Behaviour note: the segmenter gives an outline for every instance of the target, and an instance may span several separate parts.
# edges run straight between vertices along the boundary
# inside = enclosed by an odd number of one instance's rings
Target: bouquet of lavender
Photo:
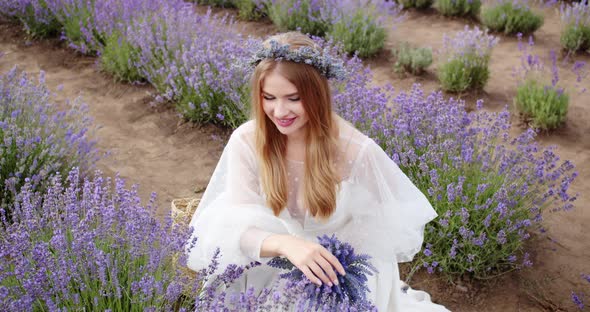
[[[344,305],[351,310],[370,311],[376,309],[367,299],[367,293],[370,291],[367,285],[368,280],[367,275],[372,275],[378,271],[369,261],[371,257],[365,254],[356,254],[353,247],[349,243],[344,243],[339,240],[333,235],[330,237],[326,235],[318,238],[320,244],[329,251],[337,258],[344,268],[346,275],[338,275],[339,285],[329,286],[325,284],[318,286],[313,283],[297,268],[287,258],[277,257],[268,262],[269,266],[281,269],[289,270],[289,272],[281,274],[280,278],[286,280],[286,285],[285,289],[299,289],[302,293],[302,297],[299,301],[299,307],[308,306],[305,308],[315,310]]]

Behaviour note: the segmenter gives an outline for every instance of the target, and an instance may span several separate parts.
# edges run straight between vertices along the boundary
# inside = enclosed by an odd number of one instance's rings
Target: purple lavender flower
[[[182,273],[186,263],[185,247],[191,234],[188,228],[175,225],[169,215],[162,220],[156,219],[155,195],[145,207],[141,205],[136,187],[125,189],[125,182],[118,177],[113,181],[96,172],[93,178],[82,179],[79,169],[74,168],[68,175],[65,184],[58,174],[42,192],[35,191],[32,183],[28,181],[17,195],[13,210],[14,223],[0,229],[0,256],[3,260],[0,272],[0,286],[7,295],[0,298],[0,311],[53,310],[72,309],[76,310],[113,309],[123,306],[136,306],[142,309],[169,310],[179,297],[185,284],[190,283],[187,276]]]
[[[572,301],[577,307],[580,310],[584,310],[585,305],[584,304],[583,295],[581,294],[576,294],[576,293],[572,291],[571,293],[571,297]]]
[[[301,300],[300,304],[308,304],[316,310],[325,305],[334,306],[339,302],[348,302],[353,305],[357,305],[365,307],[371,306],[367,299],[367,293],[370,291],[367,285],[368,280],[367,276],[377,272],[376,268],[369,262],[370,256],[362,254],[356,254],[353,247],[350,244],[339,241],[333,234],[331,237],[325,235],[318,238],[320,244],[333,254],[343,266],[346,273],[344,276],[338,274],[339,285],[330,286],[326,285],[318,286],[312,283],[303,273],[286,259],[280,257],[276,257],[269,261],[268,265],[276,268],[290,270],[289,272],[281,274],[280,277],[286,280],[290,286],[303,288],[304,296]]]
[[[562,27],[560,42],[563,48],[572,52],[580,50],[583,51],[590,48],[590,36],[587,35],[590,33],[590,7],[582,1],[578,2],[568,3],[561,3],[560,8],[561,25]]]
[[[53,175],[60,172],[66,172],[77,165],[83,175],[89,173],[98,158],[98,152],[92,139],[90,129],[92,120],[87,117],[87,107],[78,100],[69,104],[65,111],[58,111],[53,104],[49,91],[44,84],[43,72],[40,76],[38,84],[15,68],[0,77],[0,143],[3,147],[0,152],[0,220],[10,221],[13,200],[27,180],[34,190],[40,190],[46,187]]]

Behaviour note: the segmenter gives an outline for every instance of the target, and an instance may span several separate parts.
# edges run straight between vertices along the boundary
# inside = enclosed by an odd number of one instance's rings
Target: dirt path
[[[0,60],[0,71],[6,71],[15,64],[33,75],[44,69],[50,89],[55,91],[58,85],[63,85],[63,91],[59,92],[58,99],[71,98],[81,95],[90,106],[91,115],[101,127],[97,132],[100,149],[112,152],[110,157],[100,161],[97,167],[108,175],[118,172],[131,183],[139,183],[142,198],[147,199],[152,191],[157,192],[159,205],[162,210],[169,209],[171,199],[195,195],[194,191],[205,187],[221,151],[224,132],[212,126],[197,127],[184,123],[172,109],[164,107],[154,108],[150,105],[152,88],[148,86],[133,86],[113,82],[111,78],[100,73],[93,58],[79,56],[54,41],[44,41],[27,44],[19,28],[0,23],[0,51],[6,53]],[[422,273],[413,279],[413,286],[429,291],[435,300],[444,304],[454,311],[535,311],[563,309],[573,310],[569,292],[583,290],[590,295],[590,287],[582,283],[580,273],[590,273],[590,235],[584,224],[590,224],[590,213],[586,206],[590,199],[590,122],[590,91],[582,95],[572,95],[566,127],[538,139],[544,144],[556,144],[563,159],[573,160],[580,175],[571,188],[580,194],[574,210],[566,213],[545,214],[553,242],[544,238],[531,241],[535,264],[532,269],[508,274],[491,282],[478,284],[466,283],[450,286]],[[515,88],[510,74],[513,66],[519,63],[515,39],[502,36],[500,45],[494,50],[491,62],[491,79],[482,94],[464,96],[471,104],[478,98],[484,98],[486,109],[496,111],[511,101]],[[461,30],[466,21],[444,18],[433,12],[425,13],[410,12],[405,21],[390,33],[386,46],[391,48],[401,41],[409,41],[415,45],[440,47],[443,33]],[[399,90],[406,90],[415,82],[421,83],[426,90],[436,90],[438,86],[433,65],[425,76],[400,78],[390,70],[392,65],[388,51],[366,62],[374,69],[376,83],[390,82]],[[537,47],[545,53],[559,45],[559,18],[552,9],[544,9],[545,24],[536,34]],[[276,31],[275,27],[267,23],[240,23],[236,26],[244,33],[262,36]],[[566,74],[561,78],[571,82],[576,78]],[[578,59],[590,62],[588,55],[579,55]]]

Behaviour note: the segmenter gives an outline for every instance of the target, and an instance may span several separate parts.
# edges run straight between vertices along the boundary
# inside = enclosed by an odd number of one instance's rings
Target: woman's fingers
[[[319,278],[317,278],[311,270],[306,266],[302,266],[300,269],[305,275],[309,280],[318,285],[321,286],[321,282]]]
[[[324,249],[321,253],[324,258],[342,275],[345,275],[345,271],[343,267],[337,258],[331,253],[328,250]]]
[[[332,265],[325,259],[321,257],[319,258],[317,262],[323,271],[328,277],[331,282],[337,285],[338,284],[338,280],[335,272]]]
[[[332,285],[332,282],[324,272],[322,268],[315,262],[313,262],[308,265],[310,270],[313,272],[316,277],[320,278],[322,282],[330,286]],[[321,285],[321,284],[322,283],[318,284]]]

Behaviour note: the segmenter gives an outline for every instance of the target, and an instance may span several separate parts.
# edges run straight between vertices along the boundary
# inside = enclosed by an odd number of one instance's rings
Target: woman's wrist
[[[282,247],[284,246],[284,241],[289,235],[276,234],[272,234],[265,239],[262,243],[260,254],[261,257],[270,257],[281,256],[283,255],[283,251]]]

